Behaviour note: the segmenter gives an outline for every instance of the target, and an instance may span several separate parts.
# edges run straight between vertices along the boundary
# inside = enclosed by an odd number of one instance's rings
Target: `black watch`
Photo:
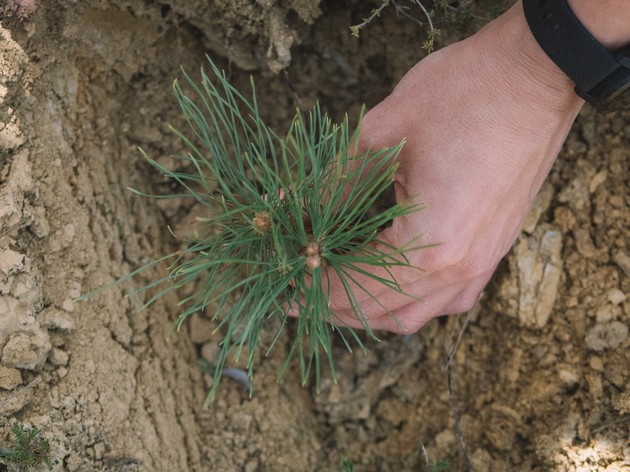
[[[575,89],[576,93],[600,112],[614,111],[630,106],[630,45],[615,51],[609,51],[592,36],[574,14],[566,0],[523,0],[523,6],[526,19],[533,35],[541,47],[550,58],[576,85]]]

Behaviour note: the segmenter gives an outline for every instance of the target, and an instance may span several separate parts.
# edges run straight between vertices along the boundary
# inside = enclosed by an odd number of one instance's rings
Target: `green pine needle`
[[[187,93],[176,80],[173,90],[189,126],[186,132],[172,129],[187,147],[187,154],[176,158],[195,171],[170,170],[141,152],[145,159],[161,173],[179,183],[184,190],[178,195],[151,195],[157,198],[192,198],[207,207],[209,216],[200,220],[196,237],[189,241],[186,249],[159,259],[119,279],[115,284],[126,281],[159,262],[170,260],[169,275],[134,291],[139,293],[158,286],[162,289],[144,304],[143,309],[171,291],[192,285],[197,288],[195,293],[180,301],[182,311],[175,326],[178,330],[186,318],[196,312],[209,312],[223,338],[208,402],[214,398],[227,357],[247,352],[248,377],[253,381],[255,353],[265,321],[272,318],[280,319],[277,341],[288,321],[287,307],[297,307],[296,333],[279,377],[285,372],[292,358],[298,357],[303,385],[314,371],[318,388],[322,361],[328,363],[334,380],[333,332],[338,332],[349,350],[350,345],[329,305],[328,272],[335,272],[340,279],[357,318],[368,333],[375,338],[357,301],[357,295],[365,290],[355,282],[357,273],[369,276],[390,289],[404,293],[394,277],[373,276],[364,266],[391,268],[398,266],[412,267],[405,255],[413,247],[378,249],[376,245],[379,230],[394,219],[418,210],[422,207],[408,202],[397,204],[375,216],[368,216],[368,211],[393,181],[397,157],[403,145],[359,153],[347,117],[337,125],[316,106],[306,115],[298,110],[285,136],[280,136],[266,126],[259,112],[253,80],[251,84],[251,98],[246,98],[229,83],[227,77],[210,60],[211,78],[202,69],[200,86],[183,72]],[[363,349],[361,341],[354,330],[347,328],[349,336]]]

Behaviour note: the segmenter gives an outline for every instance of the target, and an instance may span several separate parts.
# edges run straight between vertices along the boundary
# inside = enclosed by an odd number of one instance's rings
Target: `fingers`
[[[432,319],[441,315],[467,312],[473,307],[479,295],[487,283],[491,274],[477,277],[473,280],[452,285],[441,290],[427,295],[423,300],[411,302],[395,310],[391,314],[382,314],[370,319],[369,324],[371,329],[388,331],[401,334],[410,334],[416,332]],[[362,324],[352,312],[344,311],[336,314],[338,318],[339,324],[355,328],[362,328]]]

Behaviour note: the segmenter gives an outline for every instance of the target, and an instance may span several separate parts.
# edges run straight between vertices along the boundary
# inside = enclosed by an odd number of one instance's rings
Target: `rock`
[[[615,263],[623,270],[626,275],[630,277],[630,256],[621,250],[620,250],[614,254],[612,258]]]
[[[600,373],[594,373],[592,372],[585,375],[585,377],[589,393],[594,399],[599,399],[603,394],[603,388],[602,377]]]
[[[593,243],[589,233],[586,229],[580,228],[574,232],[575,236],[575,240],[578,252],[583,256],[587,258],[592,258],[597,255],[597,251]]]
[[[619,347],[628,337],[628,327],[624,324],[618,321],[613,321],[605,323],[598,323],[586,334],[585,342],[589,349],[597,351],[602,351],[606,349],[613,349]]]
[[[47,333],[41,331],[31,333],[19,332],[12,334],[2,351],[2,362],[7,366],[23,369],[34,370],[41,368],[45,361],[51,348]]]
[[[580,380],[580,376],[578,372],[567,366],[562,367],[564,368],[558,368],[558,377],[562,384],[568,388],[575,386]]]
[[[576,217],[572,210],[565,206],[558,206],[554,211],[554,222],[561,230],[565,234],[574,228],[576,221]]]
[[[606,170],[601,170],[603,171],[598,172],[590,181],[588,189],[591,194],[595,192],[602,183],[604,183],[607,177],[608,173]]]
[[[551,314],[557,295],[562,273],[562,261],[561,257],[562,243],[561,233],[553,229],[548,225],[541,225],[530,237],[522,238],[516,246],[514,255],[517,274],[518,300],[517,312],[519,320],[526,326],[540,328],[546,325]]]
[[[626,391],[617,395],[613,398],[613,407],[622,415],[630,413],[630,391]]]
[[[32,389],[28,388],[23,388],[19,390],[10,392],[4,392],[0,391],[0,417],[11,417],[21,410],[27,405],[29,404],[32,398]]]
[[[198,344],[203,344],[211,340],[212,336],[213,326],[209,320],[202,318],[199,314],[195,313],[188,320],[190,332],[191,339],[193,343]]]
[[[550,205],[554,195],[554,186],[548,182],[546,182],[536,197],[523,225],[523,231],[529,234],[532,234],[536,228],[541,215],[546,212]]]
[[[27,149],[21,149],[13,158],[8,181],[14,183],[21,192],[24,193],[29,192],[33,186],[32,167],[28,159],[29,153]]]
[[[605,322],[610,321],[615,318],[617,313],[617,312],[621,310],[617,307],[608,304],[599,308],[595,314],[596,322]]]
[[[67,366],[69,358],[69,354],[66,352],[58,348],[54,348],[51,350],[50,359],[51,363],[56,366]]]
[[[0,271],[7,276],[23,271],[25,266],[26,256],[15,251],[9,249],[5,249],[0,252]]]
[[[11,390],[18,386],[22,384],[22,377],[20,371],[16,369],[7,367],[0,365],[0,389]]]
[[[3,187],[0,193],[0,234],[19,224],[22,219],[22,210],[24,203],[23,195],[17,188],[16,184],[10,182],[6,187]]]
[[[613,288],[608,292],[607,297],[609,302],[615,306],[620,304],[626,301],[626,296],[624,292],[617,288]]]
[[[32,313],[33,311],[29,304],[11,296],[0,297],[0,349],[5,345],[12,334],[18,332],[36,332],[41,331],[40,327]]]
[[[39,206],[30,209],[29,213],[32,221],[29,227],[34,234],[39,238],[44,238],[49,235],[50,231],[50,226],[46,218],[45,213],[45,207]]]
[[[211,341],[204,344],[201,349],[201,354],[202,358],[209,362],[210,364],[214,365],[216,362],[220,353],[220,347],[217,341]]]
[[[589,365],[592,369],[597,371],[599,372],[603,372],[604,368],[604,366],[603,362],[601,358],[597,356],[592,356],[589,360]]]
[[[436,448],[442,450],[446,450],[450,449],[453,445],[457,443],[457,438],[454,432],[449,429],[445,429],[435,435],[434,439]]]
[[[74,330],[74,325],[72,320],[70,316],[66,313],[60,310],[56,309],[49,309],[44,312],[39,318],[40,324],[42,327],[55,330],[70,331]]]
[[[585,174],[581,174],[572,181],[558,194],[557,199],[559,202],[568,204],[573,209],[578,211],[578,212],[590,206],[590,201],[588,189],[588,184],[586,180],[589,177]]]

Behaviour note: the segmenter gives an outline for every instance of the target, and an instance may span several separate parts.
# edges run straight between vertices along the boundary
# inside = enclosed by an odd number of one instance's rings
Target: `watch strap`
[[[600,43],[593,36],[582,24],[572,11],[566,0],[523,0],[523,6],[526,19],[533,35],[541,47],[550,58],[576,85],[578,91],[589,91],[617,70],[621,66],[613,55]]]

